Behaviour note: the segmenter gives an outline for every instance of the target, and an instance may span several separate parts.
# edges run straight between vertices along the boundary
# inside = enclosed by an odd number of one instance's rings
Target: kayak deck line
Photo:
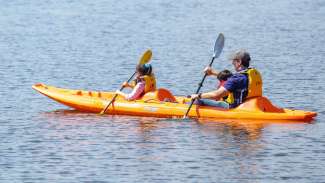
[[[315,112],[298,110],[281,108],[273,105],[270,100],[263,96],[249,99],[237,107],[232,109],[228,109],[206,106],[193,105],[193,107],[189,112],[189,117],[196,118],[234,119],[283,120],[310,121],[318,114]],[[174,96],[168,89],[161,88],[156,91],[145,94],[140,100],[130,101],[125,100],[121,97],[118,96],[106,112],[107,114],[126,115],[171,118],[174,117],[181,118],[185,113],[192,99],[181,96]],[[90,112],[99,113],[108,104],[115,94],[114,92],[94,91],[78,90],[58,88],[53,86],[49,86],[41,83],[39,83],[32,86],[32,88],[44,95],[62,104],[83,112]]]

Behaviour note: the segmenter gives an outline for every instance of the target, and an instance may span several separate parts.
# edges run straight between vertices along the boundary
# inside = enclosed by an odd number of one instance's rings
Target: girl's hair
[[[219,72],[217,76],[218,80],[222,81],[226,81],[228,78],[232,76],[232,75],[231,71],[227,70],[222,70],[224,71]]]
[[[137,64],[136,71],[138,72],[142,75],[150,75],[152,72],[152,68],[151,64],[139,64],[138,66]]]

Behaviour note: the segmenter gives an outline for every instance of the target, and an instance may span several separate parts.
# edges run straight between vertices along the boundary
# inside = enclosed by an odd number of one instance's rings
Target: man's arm
[[[191,95],[191,98],[194,99],[200,98],[205,99],[213,99],[218,100],[225,96],[226,96],[230,93],[223,87],[220,87],[220,88],[214,91],[198,94],[195,94]]]

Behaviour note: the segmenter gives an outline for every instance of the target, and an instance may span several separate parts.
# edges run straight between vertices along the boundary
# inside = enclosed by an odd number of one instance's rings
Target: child
[[[232,72],[228,70],[224,70],[220,72],[217,74],[217,79],[219,80],[219,84],[217,88],[221,87],[222,85],[223,87],[228,78],[232,76],[234,74],[230,73]]]
[[[229,109],[229,104],[225,101],[228,101],[228,96],[223,97],[221,100],[213,99],[201,99],[201,93],[197,96],[199,96],[199,98],[195,100],[194,104],[198,105],[207,106],[219,107],[220,108]],[[224,70],[220,72],[217,75],[218,81],[219,79],[219,84],[217,88],[219,88],[224,85],[228,78],[232,76],[232,73],[228,70]]]
[[[119,90],[116,91],[117,94],[123,97],[124,97],[124,99],[131,101],[139,99],[146,93],[151,91],[155,91],[156,89],[156,81],[153,73],[151,64],[145,64],[141,65],[137,65],[136,70],[137,73],[136,78],[134,84],[130,84],[126,82],[123,83],[123,86],[133,88],[132,92],[128,94],[126,94],[122,92]]]
[[[220,88],[222,85],[223,87],[228,78],[232,76],[234,74],[230,73],[232,72],[228,70],[224,70],[220,72],[217,74],[217,79],[219,80],[219,84],[217,88]],[[226,101],[228,97],[229,96],[226,96],[221,99],[224,101]]]

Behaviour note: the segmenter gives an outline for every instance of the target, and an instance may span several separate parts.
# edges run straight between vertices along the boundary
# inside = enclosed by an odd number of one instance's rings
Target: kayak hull
[[[318,113],[308,111],[296,110],[279,108],[275,106],[265,97],[257,97],[248,100],[236,108],[232,109],[225,109],[214,107],[193,105],[188,115],[189,117],[198,118],[232,119],[272,120],[278,120],[311,121]],[[168,90],[160,89],[155,92],[147,93],[141,100],[131,101],[127,101],[118,96],[106,112],[107,114],[126,115],[158,117],[169,118],[173,117],[180,118],[185,114],[189,106],[190,99],[179,96],[174,97]],[[46,96],[60,103],[80,111],[87,112],[100,113],[103,109],[110,101],[114,97],[115,93],[113,92],[108,92],[90,91],[66,89],[49,86],[39,83],[31,87]]]

